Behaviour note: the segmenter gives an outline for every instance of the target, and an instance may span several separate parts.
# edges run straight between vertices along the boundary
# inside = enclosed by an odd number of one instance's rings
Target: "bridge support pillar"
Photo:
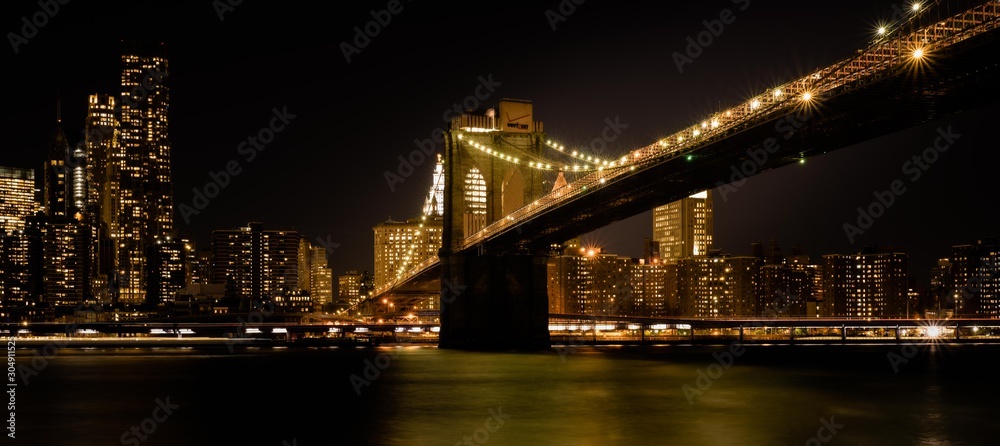
[[[441,325],[439,341],[439,348],[502,349],[550,349],[548,325],[547,255],[511,254],[495,255],[470,253],[452,255],[442,258],[442,288]]]

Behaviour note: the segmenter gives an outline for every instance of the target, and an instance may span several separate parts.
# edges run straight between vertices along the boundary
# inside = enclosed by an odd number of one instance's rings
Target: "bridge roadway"
[[[930,342],[1000,343],[1000,319],[963,318],[940,320],[851,318],[750,318],[736,319],[659,318],[620,316],[596,316],[572,314],[551,314],[549,328],[551,345],[638,344],[708,344],[730,342],[765,343],[843,343]],[[153,322],[95,323],[54,323],[0,324],[0,332],[9,337],[16,332],[17,343],[38,346],[53,342],[58,346],[135,346],[139,340],[155,345],[190,346],[232,342],[249,345],[383,345],[395,343],[437,344],[438,323],[297,323],[293,322],[231,323],[171,323]]]

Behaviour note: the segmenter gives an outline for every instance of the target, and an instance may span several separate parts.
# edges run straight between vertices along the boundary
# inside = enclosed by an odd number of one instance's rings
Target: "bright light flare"
[[[927,336],[931,338],[937,338],[941,336],[941,331],[940,327],[936,326],[928,326],[925,330]]]
[[[913,51],[912,55],[914,59],[920,59],[924,57],[925,53],[924,49],[922,48],[918,48]]]

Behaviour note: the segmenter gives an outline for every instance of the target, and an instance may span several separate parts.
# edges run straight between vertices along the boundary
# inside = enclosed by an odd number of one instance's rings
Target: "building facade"
[[[409,269],[429,259],[436,258],[442,243],[442,233],[443,221],[437,217],[411,219],[404,222],[389,220],[379,224],[373,228],[374,234],[374,253],[375,263],[374,284],[376,289],[386,285]]]
[[[116,273],[119,286],[119,301],[135,305],[145,301],[146,246],[153,245],[155,238],[173,235],[173,199],[170,166],[171,147],[168,135],[168,121],[169,93],[166,82],[169,72],[165,49],[160,45],[149,48],[130,45],[123,50],[122,58],[119,135],[116,151],[109,157],[112,187],[109,212],[117,221],[110,226],[111,236],[118,248]]]
[[[25,225],[25,219],[38,211],[39,205],[36,199],[35,173],[33,169],[25,169],[0,166],[0,217],[0,230],[10,233],[24,229]]]
[[[296,231],[265,230],[261,222],[250,222],[248,226],[230,230],[213,230],[212,246],[211,284],[225,284],[227,296],[249,299],[253,302],[267,302],[282,294],[293,294],[300,290],[298,280],[298,261],[299,235]]]
[[[823,256],[824,299],[832,302],[833,316],[842,317],[861,317],[884,318],[905,317],[908,287],[907,282],[907,254],[898,252],[886,252],[880,253],[863,251],[857,254],[831,254]]]
[[[713,208],[711,191],[707,190],[668,204],[654,208],[653,215],[653,239],[659,243],[660,260],[666,263],[672,263],[682,258],[702,255],[706,255],[712,246],[713,228]]]
[[[993,239],[987,239],[952,247],[951,272],[950,276],[951,284],[946,304],[957,316],[985,317],[994,318],[1000,317],[1000,243]]]
[[[759,273],[758,258],[747,256],[732,256],[718,254],[714,255],[683,258],[677,261],[677,281],[679,305],[683,316],[698,317],[749,317],[757,314],[756,302],[757,298],[757,277]]]

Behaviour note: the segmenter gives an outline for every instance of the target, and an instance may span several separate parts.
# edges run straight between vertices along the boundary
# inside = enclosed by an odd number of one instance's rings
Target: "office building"
[[[35,172],[31,169],[25,169],[0,166],[0,230],[12,233],[25,228],[25,219],[38,211],[39,205],[36,199]]]
[[[733,256],[713,252],[705,256],[683,258],[677,261],[677,280],[679,305],[683,316],[700,317],[749,317],[756,315],[756,285],[759,268],[758,260],[754,257],[746,256]]]
[[[952,247],[951,270],[951,289],[950,298],[947,304],[957,316],[1000,318],[1000,244],[994,239],[986,239]]]
[[[386,285],[403,273],[429,259],[436,259],[442,243],[442,229],[443,221],[439,218],[418,218],[408,220],[404,222],[388,220],[373,227],[374,235],[374,243],[375,271],[374,284],[376,289]]]
[[[171,303],[175,301],[177,291],[185,287],[187,283],[186,274],[186,261],[188,244],[183,240],[169,237],[155,238],[153,244],[147,247],[146,263],[148,270],[146,276],[146,304],[153,306],[165,303]]]
[[[713,228],[713,208],[711,190],[706,190],[677,201],[655,208],[653,212],[653,239],[659,243],[661,262],[672,263],[682,258],[703,255],[707,253],[712,246]]]
[[[173,229],[173,199],[170,167],[171,147],[168,135],[168,117],[169,95],[166,80],[169,73],[167,59],[162,45],[142,49],[137,45],[127,45],[122,55],[120,115],[117,147],[109,157],[110,207],[107,211],[113,218],[109,228],[111,237],[117,244],[117,277],[121,302],[135,304],[145,301],[145,259],[146,247],[152,244],[157,237],[171,236]]]
[[[824,299],[832,302],[833,317],[865,317],[882,318],[905,317],[906,313],[907,285],[907,254],[899,252],[878,252],[867,248],[858,254],[831,254],[823,256]]]
[[[279,295],[291,295],[299,290],[298,277],[298,261],[299,235],[296,231],[265,230],[261,222],[251,222],[247,226],[231,230],[213,230],[212,246],[211,282],[215,284],[226,284],[227,296],[249,299],[254,302],[266,302]]]

